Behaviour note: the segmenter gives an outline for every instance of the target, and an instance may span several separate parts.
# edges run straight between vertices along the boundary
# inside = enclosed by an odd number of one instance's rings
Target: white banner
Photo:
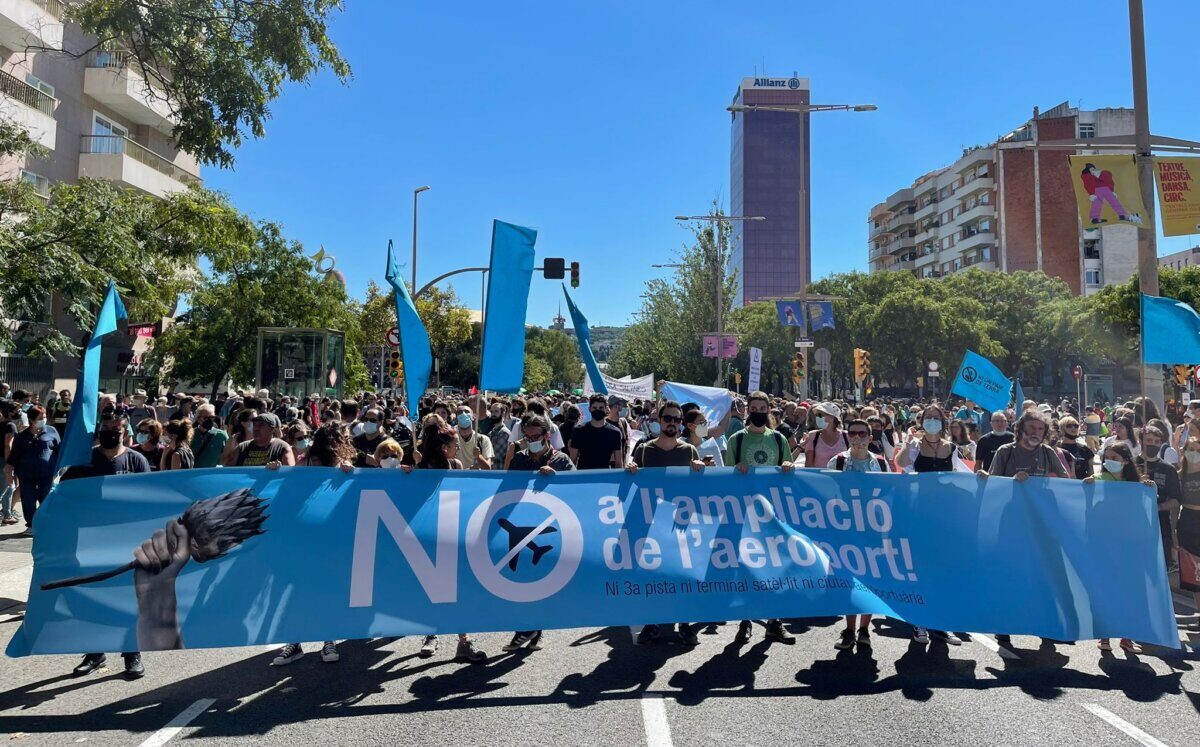
[[[750,368],[747,383],[747,393],[760,389],[760,384],[762,357],[762,349],[751,347],[749,353]]]
[[[653,398],[655,381],[652,373],[636,379],[616,379],[601,373],[601,376],[610,395],[616,395],[630,401],[637,399],[648,400]],[[584,388],[583,386],[585,396],[589,396],[595,392],[589,377],[585,375]]]

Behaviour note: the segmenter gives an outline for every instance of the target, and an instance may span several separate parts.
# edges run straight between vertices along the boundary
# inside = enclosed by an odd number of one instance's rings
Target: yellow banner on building
[[[1158,157],[1154,161],[1163,236],[1174,236],[1200,233],[1200,194],[1197,190],[1196,182],[1200,175],[1200,158]]]
[[[1140,192],[1137,168],[1132,155],[1071,155],[1069,159],[1075,193],[1082,223],[1087,228],[1107,224],[1122,223],[1130,225],[1141,225],[1145,211]]]

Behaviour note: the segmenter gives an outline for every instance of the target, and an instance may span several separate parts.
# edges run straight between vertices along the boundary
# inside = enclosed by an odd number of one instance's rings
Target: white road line
[[[199,699],[169,722],[167,726],[157,731],[139,745],[139,747],[161,747],[174,737],[194,719],[205,711],[214,703],[216,699]]]
[[[1167,745],[1100,706],[1092,703],[1082,703],[1085,709],[1146,747],[1167,747]]]
[[[644,694],[641,700],[647,747],[672,747],[672,743],[669,725],[667,720],[663,698],[657,694]]]
[[[1003,658],[1011,660],[1021,658],[1016,653],[1002,646],[993,638],[985,634],[972,632],[968,635],[970,635],[971,640],[978,643],[984,647],[997,654]]]

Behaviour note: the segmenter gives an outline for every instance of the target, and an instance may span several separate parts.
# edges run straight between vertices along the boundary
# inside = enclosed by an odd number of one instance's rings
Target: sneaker
[[[660,630],[658,624],[651,624],[643,626],[637,637],[637,643],[640,645],[647,645],[657,641],[660,636]]]
[[[690,624],[680,623],[678,626],[678,634],[681,641],[685,646],[692,647],[697,646],[699,642],[695,631],[695,627]]]
[[[871,648],[871,637],[869,628],[863,627],[865,628],[859,628],[857,635],[857,643],[860,648]]]
[[[501,649],[506,652],[511,652],[519,650],[529,644],[533,637],[533,633],[525,633],[519,632],[514,634],[512,638],[508,644]]]
[[[949,645],[955,646],[959,646],[963,644],[962,639],[957,636],[954,632],[946,631],[936,631],[938,637],[943,640]]]
[[[766,626],[765,637],[769,640],[787,644],[795,643],[795,637],[785,630],[781,620],[773,620],[768,622]]]
[[[460,640],[457,646],[455,658],[456,661],[483,662],[487,658],[486,654],[477,648],[472,640]]]
[[[422,646],[418,654],[420,658],[430,658],[436,653],[439,647],[439,642],[437,636],[433,635],[428,635],[424,638]]]
[[[1100,639],[1097,644],[1100,651],[1108,652],[1112,650],[1111,644],[1108,639]]]
[[[0,521],[0,525],[1,524],[6,526],[18,524],[18,519],[14,517],[8,517]]]
[[[528,650],[542,650],[542,645],[543,631],[539,630],[533,633],[527,646]]]
[[[914,627],[913,632],[912,639],[919,644],[927,644],[929,641],[928,629],[921,627]]]
[[[340,657],[334,641],[326,641],[322,647],[321,656],[323,662],[329,663],[333,663],[338,661]]]
[[[138,679],[144,676],[145,672],[140,653],[123,654],[125,669],[125,674],[128,679]]]
[[[735,643],[744,644],[750,642],[752,635],[752,622],[748,620],[744,620],[739,623],[738,631],[735,636]]]
[[[271,666],[284,666],[292,663],[302,657],[304,653],[300,644],[296,643],[292,643],[284,646],[280,649],[277,655],[271,662]]]
[[[843,629],[841,632],[839,641],[834,644],[834,648],[837,650],[848,650],[854,647],[855,639],[855,632],[851,629]]]
[[[74,668],[73,672],[74,676],[84,676],[91,673],[105,665],[106,659],[105,654],[88,654],[83,657],[82,662]]]

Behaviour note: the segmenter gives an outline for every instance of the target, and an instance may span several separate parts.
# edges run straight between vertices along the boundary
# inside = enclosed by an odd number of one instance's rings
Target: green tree
[[[526,327],[526,352],[548,364],[551,370],[550,382],[557,387],[573,388],[581,383],[584,373],[583,363],[578,351],[578,345],[574,336],[558,330],[549,330],[536,327]]]
[[[229,166],[233,163],[232,151],[243,142],[243,134],[262,138],[272,102],[280,96],[284,83],[308,83],[321,69],[328,69],[340,80],[347,81],[352,73],[328,34],[328,18],[344,4],[339,0],[82,0],[68,6],[67,16],[98,40],[92,48],[67,51],[82,57],[101,47],[129,55],[127,63],[146,79],[177,120],[173,133],[177,145],[207,163]]]
[[[550,364],[538,357],[527,352],[525,356],[524,388],[530,392],[541,392],[550,388],[553,380],[553,370]]]

